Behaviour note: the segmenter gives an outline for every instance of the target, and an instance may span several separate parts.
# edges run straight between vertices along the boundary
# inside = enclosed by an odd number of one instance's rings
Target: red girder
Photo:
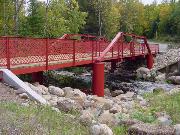
[[[122,59],[131,57],[144,56],[148,54],[155,54],[159,52],[159,46],[155,44],[153,45],[148,45],[145,37],[138,36],[131,34],[122,33],[118,33],[114,39],[110,42],[106,39],[102,37],[99,38],[94,36],[89,35],[75,34],[67,34],[60,38],[55,39],[41,38],[7,37],[0,37],[0,67],[10,69],[17,74],[21,74],[30,73],[38,71],[50,70],[55,69],[74,66],[77,66],[94,63],[98,61],[106,61]],[[129,36],[133,38],[130,42],[126,42],[124,36]],[[81,37],[76,40],[72,40],[74,36],[77,37]],[[138,40],[143,40],[144,42],[140,44]]]

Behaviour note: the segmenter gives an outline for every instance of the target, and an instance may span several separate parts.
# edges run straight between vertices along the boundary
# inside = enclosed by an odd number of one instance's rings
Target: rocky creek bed
[[[64,85],[59,85],[59,83],[54,81],[53,80],[49,86],[40,85],[39,83],[33,83],[33,84],[26,82],[27,85],[39,94],[45,99],[46,99],[53,110],[59,113],[63,112],[67,113],[73,111],[77,111],[80,115],[77,117],[73,116],[69,116],[79,121],[83,125],[89,128],[90,134],[95,135],[114,135],[112,128],[121,126],[126,127],[127,134],[132,135],[146,134],[161,135],[180,135],[180,119],[175,119],[173,114],[166,112],[167,109],[165,101],[165,108],[158,109],[152,108],[151,99],[156,100],[154,97],[149,98],[145,98],[147,93],[156,95],[157,97],[162,98],[162,103],[164,99],[169,99],[168,97],[172,97],[177,95],[180,93],[180,85],[168,84],[166,81],[165,75],[155,71],[160,67],[157,63],[161,63],[163,61],[167,61],[163,63],[171,62],[173,58],[169,59],[169,58],[170,52],[174,52],[173,50],[167,52],[167,54],[163,54],[165,57],[158,56],[156,62],[154,70],[149,70],[143,67],[138,68],[136,71],[127,69],[125,71],[122,67],[116,70],[112,73],[108,72],[108,65],[106,71],[106,82],[105,97],[98,97],[95,95],[91,95],[91,93],[86,94],[81,90],[77,88],[79,84],[77,86],[76,80],[80,81],[83,84],[90,86],[91,82],[91,73],[89,72],[82,73],[81,75],[77,75],[71,72],[65,71],[55,71],[51,73],[51,77],[63,76],[67,76],[73,79],[73,84],[74,88],[70,87],[64,87]],[[25,99],[29,99],[28,95],[20,89],[14,91],[20,98]],[[176,100],[170,103],[166,102],[168,106],[176,106],[172,109],[177,109],[176,105],[179,97],[179,95]],[[71,81],[67,82],[72,85]],[[84,86],[81,88],[86,89]],[[163,99],[163,96],[167,97]],[[175,113],[179,111],[175,110]]]

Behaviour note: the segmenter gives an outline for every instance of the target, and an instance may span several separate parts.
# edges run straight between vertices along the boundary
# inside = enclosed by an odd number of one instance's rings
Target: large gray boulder
[[[83,110],[81,116],[79,118],[80,123],[84,125],[85,126],[90,126],[91,125],[94,118],[93,112],[90,110]]]
[[[82,106],[81,106],[73,100],[69,99],[70,98],[67,98],[57,101],[57,108],[65,112],[68,112],[74,110],[82,110],[83,109]]]
[[[180,84],[180,76],[172,76],[168,78],[168,80],[175,84]]]
[[[53,86],[49,86],[48,90],[50,94],[59,96],[60,97],[64,96],[64,91],[60,88]]]
[[[113,135],[113,133],[111,129],[105,124],[98,124],[91,126],[91,127],[90,131],[91,135]]]
[[[151,77],[150,70],[149,69],[144,67],[140,67],[140,68],[136,70],[136,74],[137,78],[142,79],[147,79]]]

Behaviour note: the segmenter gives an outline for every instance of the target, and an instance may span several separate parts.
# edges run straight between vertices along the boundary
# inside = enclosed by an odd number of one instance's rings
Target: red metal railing
[[[35,68],[38,70],[45,70],[54,69],[62,67],[69,67],[73,66],[86,64],[90,64],[96,61],[96,60],[101,61],[109,60],[114,59],[119,59],[127,57],[132,57],[141,55],[145,55],[149,53],[148,48],[146,43],[139,43],[136,39],[144,39],[138,36],[125,34],[123,33],[119,33],[114,40],[110,43],[105,40],[90,40],[80,40],[62,39],[32,38],[10,37],[0,37],[0,67],[2,67],[14,70],[19,70],[31,68]],[[150,45],[150,52],[154,54],[158,52],[158,45]],[[133,40],[127,43],[124,36],[128,36],[126,35],[133,37]],[[30,70],[25,72],[31,72]],[[23,70],[21,73],[26,71]]]

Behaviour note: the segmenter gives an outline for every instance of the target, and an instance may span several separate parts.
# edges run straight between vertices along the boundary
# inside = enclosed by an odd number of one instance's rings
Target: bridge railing
[[[89,64],[94,62],[98,59],[103,57],[104,58],[99,60],[104,61],[102,60],[116,59],[126,57],[130,57],[138,55],[145,55],[148,51],[145,44],[137,42],[134,40],[127,42],[123,36],[120,36],[114,43],[113,41],[113,46],[109,47],[109,42],[104,40],[74,40],[64,39],[32,38],[10,37],[0,37],[0,67],[9,68],[7,69],[14,68],[39,67],[43,67],[43,70],[47,70],[51,67],[56,64],[61,65],[61,67],[74,66],[84,64]],[[158,45],[150,45],[151,51],[154,52],[158,52]]]
[[[106,60],[107,58],[114,59],[126,57],[133,57],[141,55],[152,54],[150,53],[154,54],[159,52],[159,45],[157,44],[149,45],[147,42],[146,38],[142,36],[138,36],[133,34],[130,34],[119,32],[116,36],[109,44],[104,50],[105,51],[102,51],[100,56],[96,59],[97,62],[100,61]],[[127,38],[131,39],[129,40],[129,42]],[[111,57],[109,56],[112,55]]]

